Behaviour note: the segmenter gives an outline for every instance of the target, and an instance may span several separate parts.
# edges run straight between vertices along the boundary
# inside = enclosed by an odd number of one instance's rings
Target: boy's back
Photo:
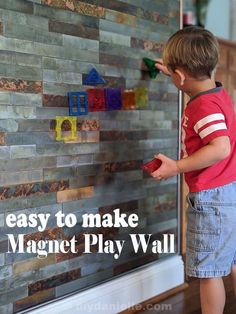
[[[192,155],[196,151],[206,145],[215,138],[221,136],[227,136],[230,138],[231,146],[231,151],[228,157],[214,164],[210,167],[185,173],[185,179],[191,192],[196,192],[224,185],[233,181],[236,180],[236,120],[232,102],[224,88],[219,83],[218,86],[206,92],[201,93],[190,99],[185,110],[183,118],[183,123],[182,144],[183,142],[182,158]]]

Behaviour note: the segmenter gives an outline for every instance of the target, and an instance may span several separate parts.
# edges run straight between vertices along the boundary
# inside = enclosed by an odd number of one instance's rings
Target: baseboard
[[[176,255],[171,257],[164,259],[131,273],[99,285],[90,289],[77,293],[56,301],[32,310],[26,313],[35,314],[43,314],[47,313],[54,314],[68,313],[73,314],[99,313],[104,314],[116,314],[159,295],[184,283],[184,265],[181,256]]]
[[[119,314],[135,314],[140,312],[140,308],[142,312],[145,310],[153,308],[153,305],[158,305],[169,297],[181,292],[189,287],[189,285],[188,283],[184,283],[180,285],[161,294],[147,300],[138,304],[137,305],[118,313]]]

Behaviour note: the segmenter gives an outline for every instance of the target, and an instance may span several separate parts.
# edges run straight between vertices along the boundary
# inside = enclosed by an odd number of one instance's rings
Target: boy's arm
[[[153,177],[159,180],[168,178],[176,175],[179,173],[183,173],[196,170],[202,169],[208,167],[229,156],[231,148],[229,136],[219,136],[211,141],[206,145],[194,153],[190,156],[176,161],[167,157],[163,154],[159,154],[155,157],[161,160],[162,164],[160,168],[156,171],[152,173]]]

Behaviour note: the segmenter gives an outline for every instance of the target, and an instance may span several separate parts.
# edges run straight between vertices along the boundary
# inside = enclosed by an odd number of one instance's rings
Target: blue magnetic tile
[[[69,103],[69,115],[72,116],[87,115],[88,113],[88,96],[87,92],[70,92],[68,93]]]
[[[84,80],[83,79],[83,84],[86,85],[91,85],[106,84],[106,81],[104,79],[98,72],[95,68],[92,68],[91,70]]]

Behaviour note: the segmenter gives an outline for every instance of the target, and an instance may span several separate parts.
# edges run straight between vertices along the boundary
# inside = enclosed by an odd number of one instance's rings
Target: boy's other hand
[[[164,74],[168,76],[170,76],[170,73],[166,66],[164,66],[163,61],[161,58],[159,58],[155,59],[156,62],[155,67],[158,69]]]
[[[157,180],[164,180],[174,176],[181,172],[180,171],[177,165],[177,161],[169,158],[166,156],[162,154],[157,154],[159,155],[155,155],[154,157],[162,161],[162,164],[160,168],[152,173],[151,175]]]

